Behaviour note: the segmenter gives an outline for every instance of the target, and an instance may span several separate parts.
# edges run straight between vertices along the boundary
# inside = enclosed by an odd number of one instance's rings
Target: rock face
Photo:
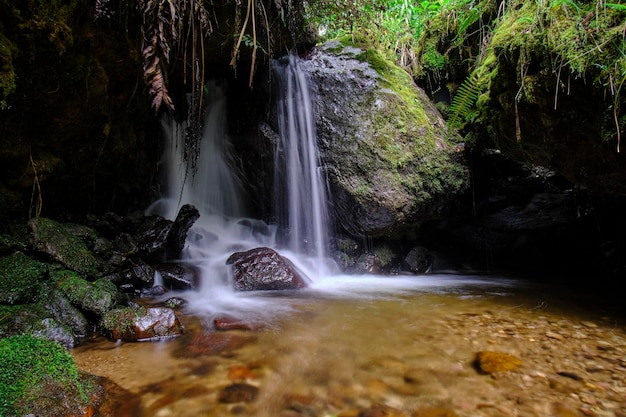
[[[313,52],[310,58],[302,62],[302,67],[310,73],[316,93],[315,106],[318,141],[330,184],[335,215],[343,228],[353,235],[386,236],[404,233],[424,220],[442,215],[457,195],[465,190],[468,184],[466,167],[460,162],[460,148],[451,143],[443,119],[423,91],[416,86],[404,71],[383,59],[374,51],[332,41],[323,45]]]
[[[233,266],[234,280],[234,285],[237,290],[244,291],[267,290],[278,290],[299,289],[307,286],[307,282],[304,277],[289,260],[270,248],[261,247],[244,252],[239,252],[235,253],[228,258],[227,264]]]
[[[70,269],[89,276],[96,276],[102,269],[100,263],[87,248],[82,241],[73,235],[61,224],[53,220],[41,217],[31,219],[28,224],[32,234],[33,245],[37,250]]]

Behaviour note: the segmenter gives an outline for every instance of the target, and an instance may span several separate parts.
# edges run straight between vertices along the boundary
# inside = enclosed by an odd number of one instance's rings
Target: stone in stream
[[[476,366],[479,371],[486,374],[492,374],[492,373],[509,371],[515,369],[521,365],[522,361],[516,357],[505,353],[488,351],[481,351],[477,353],[476,362]]]
[[[156,340],[178,336],[182,334],[183,328],[177,317],[172,309],[163,307],[148,308],[142,307],[131,307],[119,309],[111,310],[104,315],[101,323],[103,328],[110,334],[111,338],[116,340],[133,341]]]
[[[241,383],[234,383],[224,388],[219,394],[218,398],[219,402],[224,403],[250,402],[254,400],[258,394],[259,389],[255,386],[249,384]]]
[[[242,291],[271,290],[281,290],[300,289],[307,286],[307,280],[303,274],[286,258],[282,256],[272,249],[264,247],[260,247],[244,252],[237,252],[231,255],[226,261],[227,265],[232,265],[234,277],[234,283],[235,289]]]

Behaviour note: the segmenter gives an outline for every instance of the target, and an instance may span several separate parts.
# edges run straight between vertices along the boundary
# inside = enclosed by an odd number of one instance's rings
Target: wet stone
[[[492,373],[509,371],[515,369],[521,365],[522,363],[520,359],[514,356],[501,352],[485,351],[477,352],[476,361],[476,365],[479,371],[483,373],[492,374]]]
[[[232,317],[225,316],[214,319],[214,325],[217,330],[257,330],[262,327],[262,324],[251,321],[240,320]]]
[[[228,333],[202,332],[198,333],[193,333],[183,340],[184,344],[178,351],[178,355],[182,357],[199,357],[207,355],[222,355],[228,356],[238,349],[246,345],[255,341],[257,337]]]
[[[107,312],[102,320],[103,327],[110,333],[111,338],[116,340],[133,341],[156,340],[179,336],[183,333],[183,328],[172,309],[160,307],[151,308],[139,307],[137,308],[129,307],[131,308],[118,309]]]
[[[272,249],[264,247],[260,247],[244,252],[237,252],[231,255],[226,261],[227,265],[232,265],[235,280],[234,284],[236,289],[240,291],[273,290],[286,290],[303,288],[307,286],[307,281],[302,273],[296,269],[292,262],[282,256]]]
[[[254,400],[257,397],[259,389],[252,385],[241,383],[235,383],[226,387],[220,392],[218,397],[218,401],[222,403],[227,403],[250,402]]]

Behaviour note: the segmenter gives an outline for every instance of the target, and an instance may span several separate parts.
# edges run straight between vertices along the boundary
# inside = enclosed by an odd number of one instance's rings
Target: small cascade
[[[274,248],[292,261],[305,275],[314,280],[328,274],[334,264],[328,256],[329,237],[326,204],[326,187],[321,172],[308,82],[295,57],[289,57],[275,63],[274,69],[280,94],[277,105],[281,141],[275,149],[276,217],[279,223],[271,226],[261,220],[245,217],[244,189],[232,155],[232,146],[226,132],[226,99],[224,87],[213,81],[206,86],[207,95],[203,135],[195,175],[187,170],[187,161],[183,158],[185,126],[167,118],[161,123],[169,143],[164,154],[163,167],[166,174],[162,198],[148,207],[147,214],[157,214],[173,220],[182,204],[193,204],[200,212],[200,217],[189,230],[181,261],[190,265],[200,274],[200,290],[185,295],[192,309],[207,312],[213,315],[227,312],[230,316],[256,314],[281,308],[266,298],[234,291],[226,261],[232,253],[260,247]],[[279,229],[284,239],[277,239]],[[272,309],[264,309],[271,302]]]
[[[186,123],[176,123],[168,117],[162,118],[162,126],[167,142],[162,162],[165,175],[163,197],[150,208],[150,212],[171,219],[175,217],[179,207],[187,203],[193,204],[203,215],[216,215],[234,218],[242,217],[244,213],[242,200],[243,186],[236,170],[231,151],[232,145],[225,131],[226,121],[226,104],[225,87],[212,80],[206,87],[207,94],[202,141],[198,157],[196,173],[191,172],[183,157]]]
[[[275,62],[274,71],[277,77],[279,92],[277,111],[279,124],[280,144],[276,147],[275,162],[275,186],[276,212],[282,226],[286,228],[286,245],[293,251],[300,254],[306,254],[322,260],[328,258],[329,243],[326,183],[321,166],[312,107],[313,104],[306,73],[300,69],[297,57],[291,55]]]
[[[162,276],[160,273],[160,272],[155,270],[154,272],[153,281],[153,287],[163,287],[164,285],[164,281]]]

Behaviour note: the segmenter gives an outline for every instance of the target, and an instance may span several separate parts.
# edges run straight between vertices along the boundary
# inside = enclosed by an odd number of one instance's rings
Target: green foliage
[[[11,107],[7,99],[17,89],[19,76],[16,72],[14,62],[21,55],[32,54],[37,43],[46,44],[47,50],[57,55],[62,55],[74,42],[71,22],[79,0],[27,0],[16,2],[11,2],[7,0],[0,0],[0,60],[0,109],[4,110]]]
[[[16,45],[3,35],[0,31],[0,110],[8,109],[7,97],[16,90],[16,78],[15,69],[13,63],[13,57],[16,52]]]
[[[481,86],[478,74],[475,72],[466,78],[455,93],[449,109],[449,115],[448,124],[453,129],[457,129],[461,128],[465,120],[467,120],[474,109],[477,101],[481,92]]]
[[[365,35],[370,45],[374,45],[383,55],[396,61],[403,67],[412,70],[416,69],[417,62],[415,58],[415,52],[417,48],[417,40],[422,32],[429,18],[439,12],[443,0],[430,1],[426,0],[419,2],[404,0],[354,0],[337,2],[332,0],[315,0],[307,3],[307,15],[317,26],[324,40],[357,33]]]
[[[74,402],[76,415],[78,415],[80,404],[87,404],[88,398],[84,385],[80,382],[79,373],[71,356],[66,349],[57,343],[29,336],[18,335],[0,339],[0,415],[5,416],[25,415],[39,411],[38,415],[67,415],[67,409],[63,409],[65,402]],[[51,394],[61,394],[65,401],[60,401]],[[45,409],[45,414],[40,411]]]
[[[15,254],[0,258],[0,303],[5,304],[13,304],[19,302],[31,302],[36,295],[38,285],[47,270],[46,265],[31,258],[21,252],[13,253]]]

